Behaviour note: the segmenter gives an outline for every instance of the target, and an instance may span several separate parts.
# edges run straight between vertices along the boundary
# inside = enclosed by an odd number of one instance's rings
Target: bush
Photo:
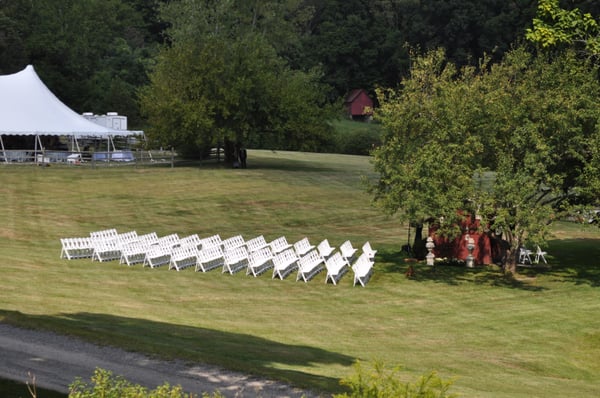
[[[369,125],[365,123],[365,128],[347,132],[345,133],[338,132],[336,153],[362,155],[369,155],[371,150],[375,147],[381,144],[380,132],[377,129],[369,128]]]
[[[184,392],[181,386],[171,386],[166,383],[150,391],[139,385],[133,384],[119,376],[113,376],[112,372],[103,369],[97,368],[91,378],[91,386],[84,382],[79,378],[74,381],[70,386],[69,398],[196,398],[197,396],[193,394]],[[223,398],[222,394],[216,392],[211,396],[214,398]],[[202,398],[210,398],[210,394],[204,393]]]
[[[426,376],[422,376],[414,383],[401,381],[399,375],[401,368],[397,367],[390,369],[386,368],[381,362],[375,361],[369,369],[364,369],[359,360],[354,365],[355,373],[351,376],[341,380],[341,384],[349,387],[350,393],[334,395],[334,398],[444,398],[456,397],[456,394],[446,394],[453,382],[449,381],[444,381],[433,372]]]

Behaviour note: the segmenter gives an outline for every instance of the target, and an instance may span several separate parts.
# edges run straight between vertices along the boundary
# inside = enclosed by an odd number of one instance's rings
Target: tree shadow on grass
[[[408,278],[414,281],[420,282],[424,282],[428,281],[450,285],[458,285],[468,283],[533,291],[539,291],[545,288],[533,285],[529,283],[527,279],[518,278],[508,274],[504,274],[500,267],[494,266],[477,266],[474,268],[467,268],[463,265],[445,265],[427,266],[424,261],[411,261],[407,262],[408,257],[406,252],[387,250],[379,250],[377,254],[378,269],[385,273],[390,273],[403,274]],[[409,274],[409,267],[412,267],[412,274]]]
[[[58,333],[72,335],[96,344],[118,347],[127,350],[167,360],[176,359],[198,363],[216,365],[230,370],[253,374],[283,381],[295,386],[320,391],[340,391],[339,380],[287,368],[292,366],[303,367],[310,367],[314,364],[333,364],[345,366],[351,366],[356,359],[349,356],[309,346],[287,344],[251,335],[204,328],[158,322],[144,319],[123,317],[106,314],[86,313],[67,313],[54,316],[42,315],[28,315],[17,312],[0,310],[0,318],[12,325],[50,331]]]
[[[569,239],[553,240],[548,242],[548,248],[549,254],[545,257],[549,257],[552,266],[550,274],[554,276],[556,281],[562,281],[576,284],[577,285],[588,285],[594,287],[600,287],[600,239]]]

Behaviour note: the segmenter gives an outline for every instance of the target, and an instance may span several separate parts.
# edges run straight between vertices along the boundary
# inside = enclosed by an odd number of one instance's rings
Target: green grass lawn
[[[0,230],[0,321],[51,330],[168,358],[177,357],[267,376],[326,391],[340,391],[339,379],[350,374],[354,360],[380,360],[390,365],[401,365],[408,380],[435,369],[443,378],[456,380],[452,390],[468,397],[598,396],[600,384],[600,230],[567,223],[558,224],[548,248],[551,268],[544,270],[525,269],[517,278],[507,278],[495,267],[429,269],[418,263],[414,279],[405,278],[406,264],[399,249],[407,240],[406,226],[372,208],[360,178],[371,173],[368,157],[263,151],[249,151],[248,169],[229,169],[213,165],[144,168],[126,167],[50,167],[20,166],[0,167],[0,193],[5,207]],[[117,263],[59,259],[61,237],[83,236],[106,227],[125,231],[210,235],[218,232],[223,238],[239,234],[248,239],[263,233],[268,240],[284,235],[292,242],[306,236],[315,244],[326,238],[335,246],[350,238],[356,247],[368,240],[378,251],[374,274],[366,288],[352,287],[352,274],[346,275],[338,286],[324,283],[324,272],[308,283],[295,282],[295,273],[283,281],[271,279],[270,273],[254,278],[241,273],[231,276],[216,270],[206,273],[124,266]]]

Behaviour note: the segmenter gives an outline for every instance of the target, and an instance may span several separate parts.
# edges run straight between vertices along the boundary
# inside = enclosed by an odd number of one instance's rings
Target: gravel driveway
[[[293,388],[278,382],[264,380],[202,364],[191,364],[178,361],[163,361],[149,358],[137,353],[127,352],[119,349],[91,344],[75,338],[58,335],[53,333],[19,328],[0,323],[0,378],[10,379],[23,382],[28,381],[28,373],[35,375],[36,385],[44,388],[67,393],[69,385],[78,377],[88,382],[96,367],[103,368],[123,377],[129,381],[152,389],[167,382],[171,385],[181,385],[186,392],[191,392],[200,396],[204,392],[212,392],[218,390],[227,397],[247,398],[254,397],[308,398],[319,397],[318,394]]]

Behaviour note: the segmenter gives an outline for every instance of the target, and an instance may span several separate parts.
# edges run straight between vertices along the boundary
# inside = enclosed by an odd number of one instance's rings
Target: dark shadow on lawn
[[[550,274],[556,277],[556,280],[560,280],[580,285],[585,284],[594,287],[600,287],[600,239],[591,239],[566,239],[549,241],[548,250],[551,257],[552,268]]]
[[[500,267],[494,266],[477,266],[474,268],[467,268],[463,265],[436,265],[435,267],[427,266],[424,261],[412,262],[407,262],[407,253],[389,250],[379,250],[377,254],[376,262],[378,269],[385,273],[394,273],[403,274],[410,279],[419,282],[431,281],[451,285],[456,285],[468,283],[534,291],[539,291],[544,289],[544,288],[530,284],[526,281],[520,280],[508,274],[504,274]],[[414,271],[412,275],[408,275],[409,266]]]
[[[286,344],[250,335],[153,321],[142,319],[92,313],[68,313],[57,316],[35,315],[26,315],[19,312],[0,310],[0,317],[4,317],[4,322],[17,326],[70,334],[96,344],[112,346],[164,359],[178,359],[221,366],[226,369],[248,373],[250,368],[253,374],[283,381],[302,388],[324,391],[340,391],[340,380],[288,369],[273,368],[272,364],[309,367],[313,364],[337,364],[345,366],[353,365],[355,358],[314,347]]]
[[[328,167],[327,167],[307,161],[282,158],[260,158],[252,162],[248,159],[248,169],[268,169],[294,172],[298,171],[307,172],[339,172],[344,170]]]

